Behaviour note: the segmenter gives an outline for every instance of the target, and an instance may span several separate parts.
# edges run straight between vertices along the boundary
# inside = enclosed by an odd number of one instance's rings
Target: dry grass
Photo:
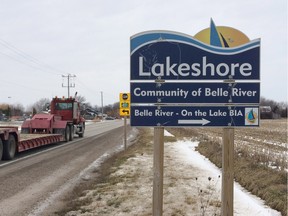
[[[287,214],[287,171],[275,170],[267,167],[256,162],[253,157],[251,157],[245,153],[240,156],[237,154],[234,155],[234,172],[235,180],[241,184],[245,188],[253,194],[265,200],[266,204],[272,208],[280,211],[283,216]],[[214,163],[219,167],[221,167],[222,161],[222,148],[220,144],[211,142],[201,142],[198,147],[198,151],[210,159]]]
[[[287,169],[287,145],[287,120],[265,120],[262,124],[260,128],[250,129],[239,129],[235,130],[235,145],[234,164],[234,172],[235,180],[241,184],[245,188],[253,194],[263,199],[268,206],[281,212],[283,216],[287,216]],[[188,137],[192,134],[202,140],[201,141],[198,146],[197,150],[211,161],[217,166],[221,168],[222,164],[222,130],[215,128],[209,129],[205,128],[201,129],[187,129],[176,132],[180,129],[171,129],[170,131],[174,134],[180,134],[180,137]]]

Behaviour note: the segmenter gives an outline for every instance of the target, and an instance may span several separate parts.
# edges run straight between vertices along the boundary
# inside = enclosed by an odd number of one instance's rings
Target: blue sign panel
[[[233,127],[259,127],[259,107],[257,106],[253,107],[245,106],[234,107],[236,106],[227,107],[229,106],[217,106],[211,107],[207,106],[203,107],[179,106],[131,106],[131,118],[130,122],[131,126],[143,126],[154,127],[158,126],[173,127]]]
[[[151,31],[138,34],[131,38],[131,80],[154,80],[158,79],[167,80],[225,80],[229,79],[250,80],[260,80],[260,40],[255,40],[238,47],[227,48],[217,47],[205,44],[189,36],[180,33],[164,31],[156,32]]]
[[[221,103],[224,104],[231,103],[254,104],[258,104],[260,100],[260,83],[202,83],[181,83],[177,82],[155,83],[144,83],[130,83],[131,103],[142,103],[146,104],[150,103],[155,104],[155,103],[174,104],[183,104],[187,103],[202,104],[214,103],[217,104]]]

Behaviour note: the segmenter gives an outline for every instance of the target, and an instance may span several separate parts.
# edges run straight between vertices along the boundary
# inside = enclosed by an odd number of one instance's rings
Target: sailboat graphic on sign
[[[255,118],[254,114],[253,109],[251,109],[247,116],[247,119],[252,122],[254,122],[256,118]]]
[[[245,108],[245,125],[253,125],[258,124],[258,108]]]

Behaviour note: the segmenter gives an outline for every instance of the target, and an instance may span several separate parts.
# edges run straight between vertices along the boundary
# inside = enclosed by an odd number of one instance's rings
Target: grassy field
[[[241,184],[245,188],[253,194],[265,200],[266,204],[275,209],[281,212],[283,216],[287,214],[287,162],[288,158],[287,151],[288,147],[287,142],[287,119],[280,119],[278,120],[262,120],[260,128],[245,128],[235,129],[235,141],[234,164],[234,172],[235,180]],[[188,128],[183,129],[170,129],[171,132],[178,135],[178,137],[185,137],[196,136],[201,141],[198,147],[198,151],[209,159],[219,167],[221,167],[222,161],[222,129],[218,128]]]

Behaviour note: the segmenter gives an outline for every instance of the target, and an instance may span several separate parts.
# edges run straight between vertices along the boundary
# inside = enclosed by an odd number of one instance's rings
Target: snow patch
[[[169,137],[173,137],[175,136],[166,130],[164,130],[164,136]]]
[[[279,212],[270,208],[264,204],[264,201],[248,192],[242,187],[238,183],[234,182],[234,215],[237,216],[255,215],[268,216],[282,216]],[[195,147],[198,146],[198,142],[184,141],[177,141],[173,146],[177,153],[182,155],[183,161],[187,164],[191,164],[197,167],[203,171],[203,175],[205,172],[207,176],[221,175],[221,170],[217,167],[205,157],[196,151],[195,152]],[[216,191],[221,191],[221,182],[220,180],[216,187]]]

